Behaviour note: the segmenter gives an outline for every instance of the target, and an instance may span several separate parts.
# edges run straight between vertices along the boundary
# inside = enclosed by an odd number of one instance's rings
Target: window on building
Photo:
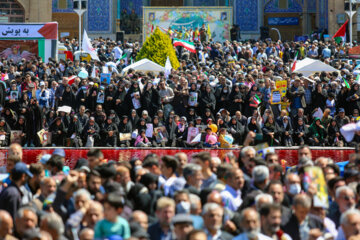
[[[66,0],[58,0],[57,8],[60,9],[67,9],[68,7],[68,1]]]
[[[0,0],[0,22],[24,22],[25,20],[25,14],[24,10],[20,4],[15,0]]]

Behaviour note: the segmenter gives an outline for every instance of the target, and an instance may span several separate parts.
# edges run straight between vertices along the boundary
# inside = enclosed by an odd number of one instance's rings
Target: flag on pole
[[[169,75],[170,75],[172,67],[169,57],[168,56],[165,64],[165,76],[167,79]]]
[[[291,70],[291,72],[294,72],[296,68],[296,64],[298,55],[299,52],[297,51],[295,56],[293,64]]]
[[[84,29],[83,37],[82,48],[84,52],[88,53],[91,57],[91,58],[95,60],[100,61],[97,54],[96,49],[92,47],[92,45],[85,30]]]
[[[196,53],[196,49],[194,43],[192,42],[187,41],[179,39],[174,38],[176,39],[173,40],[173,44],[175,47],[180,46],[184,47],[184,48],[193,53]]]
[[[339,29],[332,38],[333,40],[334,38],[336,42],[339,43],[342,41],[345,42],[346,40],[346,31],[347,25],[349,20],[347,20]]]
[[[346,87],[350,89],[351,88],[349,84],[344,77],[343,79]]]
[[[207,29],[207,33],[209,41],[211,38],[211,32],[209,24],[208,23]]]
[[[124,53],[121,58],[118,59],[116,63],[116,65],[120,64],[120,61],[123,59],[125,59],[124,62],[125,60],[125,64],[127,64],[127,53]]]

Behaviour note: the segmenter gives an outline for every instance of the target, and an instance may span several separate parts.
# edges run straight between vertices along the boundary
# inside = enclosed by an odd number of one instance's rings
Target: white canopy
[[[297,73],[301,73],[306,77],[307,77],[317,72],[323,72],[321,71],[329,72],[338,71],[338,69],[333,68],[333,67],[322,62],[321,61],[309,58],[305,58],[305,59],[296,62],[295,72]]]
[[[135,71],[150,72],[150,71],[158,73],[158,72],[165,71],[165,68],[160,65],[145,58],[132,64],[128,66],[122,70],[122,74],[123,74],[129,70],[130,68],[135,70]]]

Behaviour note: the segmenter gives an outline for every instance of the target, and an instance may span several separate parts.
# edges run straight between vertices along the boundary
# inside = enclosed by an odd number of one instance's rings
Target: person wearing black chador
[[[113,122],[114,118],[112,117],[108,117],[104,126],[105,127],[100,130],[103,131],[102,137],[103,136],[104,136],[103,143],[104,146],[109,147],[115,147],[117,143],[118,133],[118,129],[115,123]]]
[[[60,117],[59,117],[55,119],[55,121],[51,124],[50,129],[51,134],[52,138],[51,141],[53,146],[64,146],[65,144],[65,142],[67,130],[65,127],[65,126]]]

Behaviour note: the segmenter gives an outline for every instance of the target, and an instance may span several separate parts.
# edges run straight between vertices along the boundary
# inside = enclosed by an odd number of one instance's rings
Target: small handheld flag
[[[346,86],[346,87],[350,89],[350,85],[349,84],[346,80],[347,79],[343,78],[344,82]]]

